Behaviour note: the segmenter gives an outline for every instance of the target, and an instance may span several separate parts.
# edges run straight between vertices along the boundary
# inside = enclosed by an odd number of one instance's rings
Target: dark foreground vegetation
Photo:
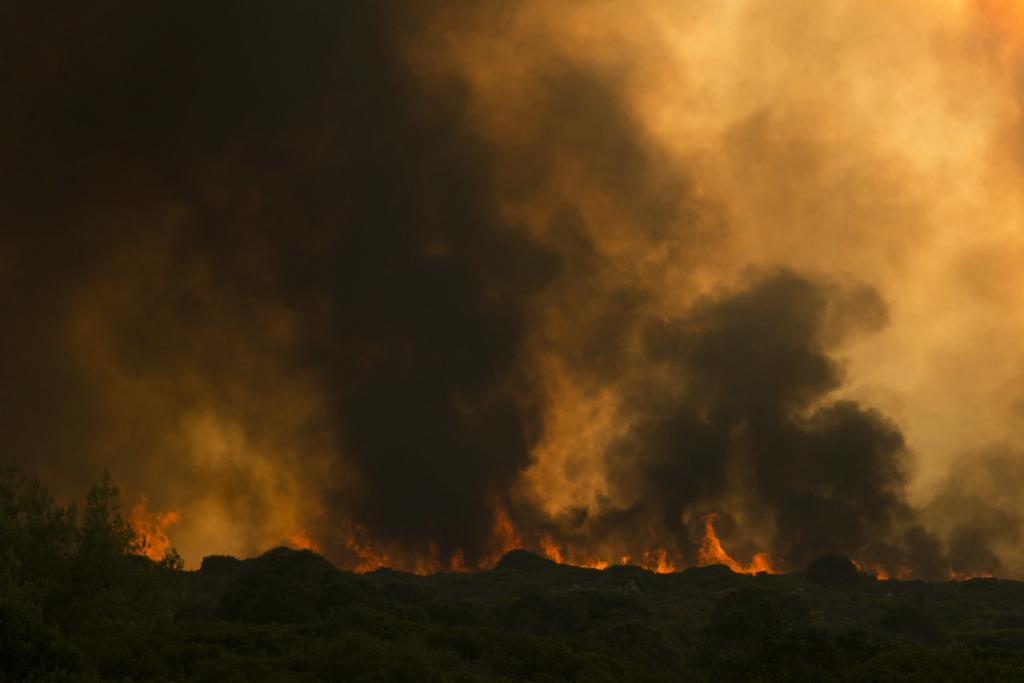
[[[744,577],[718,565],[661,576],[633,567],[612,567],[602,571],[560,566],[524,551],[510,552],[494,570],[473,574],[446,574],[422,577],[386,570],[359,576],[336,569],[315,553],[278,548],[252,560],[208,556],[199,571],[184,572],[175,556],[158,564],[133,554],[132,534],[117,511],[117,491],[107,481],[92,489],[82,514],[55,505],[43,486],[6,474],[0,481],[0,680],[63,681],[551,681],[1024,681],[1024,583],[987,579],[939,584],[913,581],[877,581],[854,573],[842,558],[824,558],[806,574]]]

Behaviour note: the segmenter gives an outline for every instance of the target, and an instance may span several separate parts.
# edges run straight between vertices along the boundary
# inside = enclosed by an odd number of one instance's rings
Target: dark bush
[[[820,585],[845,585],[854,584],[860,579],[861,575],[857,567],[848,557],[841,555],[826,555],[816,559],[808,566],[805,575],[808,582]]]
[[[519,549],[521,550],[513,550],[505,554],[499,561],[496,568],[503,570],[534,571],[543,571],[559,566],[553,561],[528,551]]]
[[[310,621],[318,619],[329,602],[327,587],[342,580],[343,574],[322,557],[307,550],[300,551],[279,547],[244,563],[231,582],[220,601],[220,613],[227,618],[244,621],[286,623]]]
[[[239,568],[242,564],[241,560],[231,556],[219,555],[205,556],[201,562],[200,571],[209,574],[228,574]]]
[[[813,651],[822,639],[821,634],[811,626],[809,611],[799,599],[784,595],[742,589],[725,597],[717,603],[708,624],[702,631],[701,663],[718,677],[728,680],[752,680],[763,679],[778,671],[803,669],[813,657]]]
[[[881,620],[882,628],[894,634],[903,636],[924,644],[938,644],[944,640],[944,635],[941,629],[932,616],[928,614],[918,607],[913,605],[899,605],[888,610]]]
[[[689,580],[695,580],[703,582],[716,582],[731,579],[735,574],[728,566],[721,564],[715,564],[699,567],[691,567],[683,570],[682,576]]]
[[[993,624],[995,628],[1005,628],[1024,629],[1024,614],[1018,614],[1002,614],[996,617]]]

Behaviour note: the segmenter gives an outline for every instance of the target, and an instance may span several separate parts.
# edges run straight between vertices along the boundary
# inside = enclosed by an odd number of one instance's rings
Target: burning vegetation
[[[145,556],[151,560],[158,562],[164,560],[173,549],[173,545],[168,533],[169,528],[181,522],[181,514],[175,511],[159,512],[151,512],[148,508],[147,498],[143,498],[131,508],[128,518],[128,523],[134,535],[133,544],[133,552]]]

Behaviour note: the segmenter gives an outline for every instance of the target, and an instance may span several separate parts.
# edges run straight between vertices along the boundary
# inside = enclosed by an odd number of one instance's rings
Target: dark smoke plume
[[[823,552],[834,551],[864,558],[867,546],[883,537],[910,513],[903,500],[907,456],[899,429],[879,414],[848,401],[830,401],[827,396],[842,385],[842,368],[829,356],[829,348],[855,328],[875,328],[884,322],[885,308],[872,289],[828,287],[788,271],[759,277],[744,290],[703,301],[684,319],[652,322],[645,331],[646,355],[654,379],[630,388],[626,413],[635,419],[633,428],[612,450],[608,466],[637,505],[617,522],[635,524],[638,515],[660,535],[676,536],[684,557],[694,558],[698,548],[684,521],[722,508],[730,494],[738,493],[747,518],[770,516],[776,527],[770,546],[796,568]]]
[[[530,46],[528,83],[499,133],[489,129],[470,78],[438,65],[459,34],[506,20],[482,4],[458,10],[428,2],[314,2],[134,3],[112,0],[51,11],[26,2],[2,10],[6,106],[0,114],[0,212],[0,426],[6,459],[39,472],[67,495],[105,468],[161,509],[184,509],[181,531],[186,560],[211,552],[253,553],[303,528],[330,558],[349,567],[365,561],[367,543],[403,568],[429,556],[428,569],[486,565],[501,548],[494,524],[507,520],[506,540],[534,546],[546,535],[569,547],[616,548],[635,557],[663,545],[692,562],[699,552],[701,516],[716,512],[740,550],[766,549],[794,568],[825,552],[839,552],[886,566],[945,567],[944,547],[920,528],[905,496],[909,459],[900,429],[875,410],[833,396],[845,379],[835,355],[851,334],[880,329],[887,315],[875,290],[784,270],[745,277],[739,286],[667,312],[665,299],[692,300],[700,287],[673,275],[679,267],[713,260],[727,220],[637,122],[620,72],[598,70],[546,46]],[[601,470],[611,483],[592,504],[555,515],[521,489],[561,399],[551,377],[563,378],[584,394],[614,393],[623,430],[594,457],[566,456],[568,475]],[[986,555],[961,534],[950,541],[953,554]]]
[[[156,468],[184,487],[220,488],[225,498],[251,499],[236,514],[259,516],[267,493],[246,490],[246,475],[205,482],[170,462],[157,467],[131,462],[167,447],[157,442],[187,411],[211,405],[241,426],[246,443],[271,440],[281,402],[294,399],[275,385],[281,374],[307,374],[327,404],[329,441],[345,461],[346,500],[326,500],[376,534],[416,552],[436,543],[444,557],[462,548],[470,562],[489,531],[494,505],[527,458],[523,378],[517,372],[527,298],[558,271],[558,259],[510,227],[493,204],[489,177],[495,163],[465,123],[459,83],[413,81],[400,51],[406,32],[430,14],[412,3],[307,3],[134,4],[113,2],[52,13],[26,6],[5,11],[14,57],[6,60],[11,108],[5,108],[3,286],[3,401],[0,424],[10,456],[65,481],[87,478],[108,462],[115,474],[151,490]],[[90,377],[75,354],[90,353],[75,336],[101,328],[102,347],[145,393],[133,412],[115,412],[106,376]],[[286,468],[304,468],[300,454]],[[298,473],[305,487],[315,475]]]

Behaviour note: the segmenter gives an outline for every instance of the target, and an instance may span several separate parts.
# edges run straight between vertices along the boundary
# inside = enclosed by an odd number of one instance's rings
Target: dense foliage
[[[136,555],[132,533],[117,510],[117,491],[107,478],[89,492],[84,511],[60,507],[41,484],[9,473],[0,478],[0,680],[69,681],[495,681],[971,681],[1024,680],[1024,583],[986,579],[938,584],[875,580],[861,575],[852,581],[816,583],[802,575],[742,576],[719,566],[660,576],[634,567],[613,567],[600,571],[557,565],[520,551],[489,572],[422,577],[386,570],[360,576],[339,570],[314,553],[278,548],[250,561],[212,555],[197,572],[183,572],[175,554],[160,564]]]

